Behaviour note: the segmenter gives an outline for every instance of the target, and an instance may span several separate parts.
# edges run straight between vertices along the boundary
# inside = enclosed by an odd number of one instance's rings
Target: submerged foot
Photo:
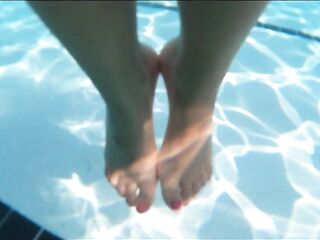
[[[109,181],[115,188],[121,196],[125,198],[129,206],[136,206],[137,211],[141,213],[146,212],[150,207],[153,202],[156,184],[156,174],[155,170],[157,149],[154,139],[152,115],[152,105],[156,81],[159,72],[158,57],[156,53],[150,48],[141,44],[141,55],[138,60],[138,65],[122,72],[121,76],[115,77],[114,81],[124,81],[125,84],[115,90],[118,97],[116,101],[108,105],[107,129],[105,158],[106,160],[106,175]]]
[[[160,61],[161,69],[169,95],[170,112],[168,124],[164,141],[159,153],[157,167],[157,172],[161,185],[163,198],[167,205],[172,209],[177,210],[183,205],[187,204],[200,190],[211,177],[212,168],[211,164],[212,154],[212,143],[211,141],[212,127],[213,103],[207,104],[206,100],[192,96],[192,91],[197,87],[188,85],[188,78],[199,78],[206,75],[197,74],[196,70],[192,71],[186,69],[186,66],[178,64],[179,45],[179,39],[175,39],[167,44],[162,51],[160,55]],[[183,73],[189,71],[188,75]],[[197,91],[200,94],[201,90]]]

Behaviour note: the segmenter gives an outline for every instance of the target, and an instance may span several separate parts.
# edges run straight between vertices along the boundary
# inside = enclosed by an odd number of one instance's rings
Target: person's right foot
[[[211,178],[212,170],[212,143],[211,138],[213,125],[212,120],[214,104],[208,104],[200,99],[193,101],[192,93],[188,91],[187,78],[198,78],[199,74],[185,76],[182,80],[182,71],[187,71],[183,65],[178,67],[179,41],[180,40],[176,39],[166,44],[160,55],[160,59],[161,71],[163,75],[169,96],[170,112],[165,138],[158,156],[157,170],[157,174],[161,184],[163,198],[166,203],[171,209],[176,210],[190,201]]]
[[[158,56],[151,48],[145,45],[141,44],[141,63],[140,58],[136,61],[140,63],[137,67],[133,66],[120,66],[123,68],[122,75],[114,79],[114,84],[109,88],[113,87],[113,99],[116,104],[109,102],[108,109],[108,114],[106,144],[106,175],[109,181],[121,196],[125,198],[129,206],[136,206],[137,211],[140,213],[146,212],[151,206],[153,201],[156,184],[156,162],[157,150],[154,138],[152,115],[152,105],[157,76],[159,71],[158,66]]]

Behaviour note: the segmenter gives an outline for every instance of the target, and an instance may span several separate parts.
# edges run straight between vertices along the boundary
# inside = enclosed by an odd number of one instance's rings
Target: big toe
[[[156,185],[156,181],[154,180],[150,181],[147,181],[139,184],[139,193],[136,200],[136,208],[139,213],[143,213],[147,211],[148,211],[152,204],[153,203]]]
[[[162,192],[163,198],[166,204],[173,210],[178,210],[181,208],[182,204],[181,189],[179,186],[179,184],[163,184],[162,187]]]

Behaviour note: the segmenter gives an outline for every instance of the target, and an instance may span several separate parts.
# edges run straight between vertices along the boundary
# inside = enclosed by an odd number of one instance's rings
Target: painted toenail
[[[141,202],[137,204],[136,208],[139,213],[143,213],[147,211],[148,209],[148,208],[147,204],[146,204],[142,202]]]
[[[172,201],[170,204],[171,209],[176,210],[180,209],[182,205],[182,202],[180,201]]]

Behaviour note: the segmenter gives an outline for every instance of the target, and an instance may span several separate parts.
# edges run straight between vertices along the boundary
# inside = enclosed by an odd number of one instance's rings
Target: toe
[[[202,187],[206,185],[207,183],[207,181],[208,183],[210,179],[210,175],[207,171],[203,171],[203,172],[200,179],[201,179],[201,183]]]
[[[212,174],[212,169],[210,165],[207,169],[206,174],[206,182],[211,180]]]
[[[125,197],[126,195],[126,184],[124,183],[118,183],[115,187],[115,188],[120,196]]]
[[[155,181],[146,181],[148,182],[141,183],[139,186],[139,193],[136,199],[136,208],[139,213],[143,213],[147,211],[149,209],[153,202],[155,191],[155,185],[156,185]]]
[[[197,180],[193,182],[192,185],[192,195],[193,197],[197,195],[202,187],[203,185],[201,181],[199,180]]]
[[[192,196],[192,187],[190,183],[186,181],[183,181],[180,186],[181,186],[181,196],[184,202],[188,201]]]
[[[116,187],[117,183],[118,184],[120,176],[120,174],[116,172],[113,173],[105,171],[107,172],[105,174],[107,178],[109,183],[114,187]]]
[[[181,193],[181,189],[178,185],[164,186],[166,185],[162,186],[162,192],[163,198],[167,205],[173,210],[178,210],[181,208],[183,200],[182,201]]]
[[[138,189],[136,184],[134,183],[130,183],[132,184],[128,184],[126,188],[126,192],[125,196],[126,200],[127,203],[130,207],[135,206],[136,202],[137,194],[137,189]]]

